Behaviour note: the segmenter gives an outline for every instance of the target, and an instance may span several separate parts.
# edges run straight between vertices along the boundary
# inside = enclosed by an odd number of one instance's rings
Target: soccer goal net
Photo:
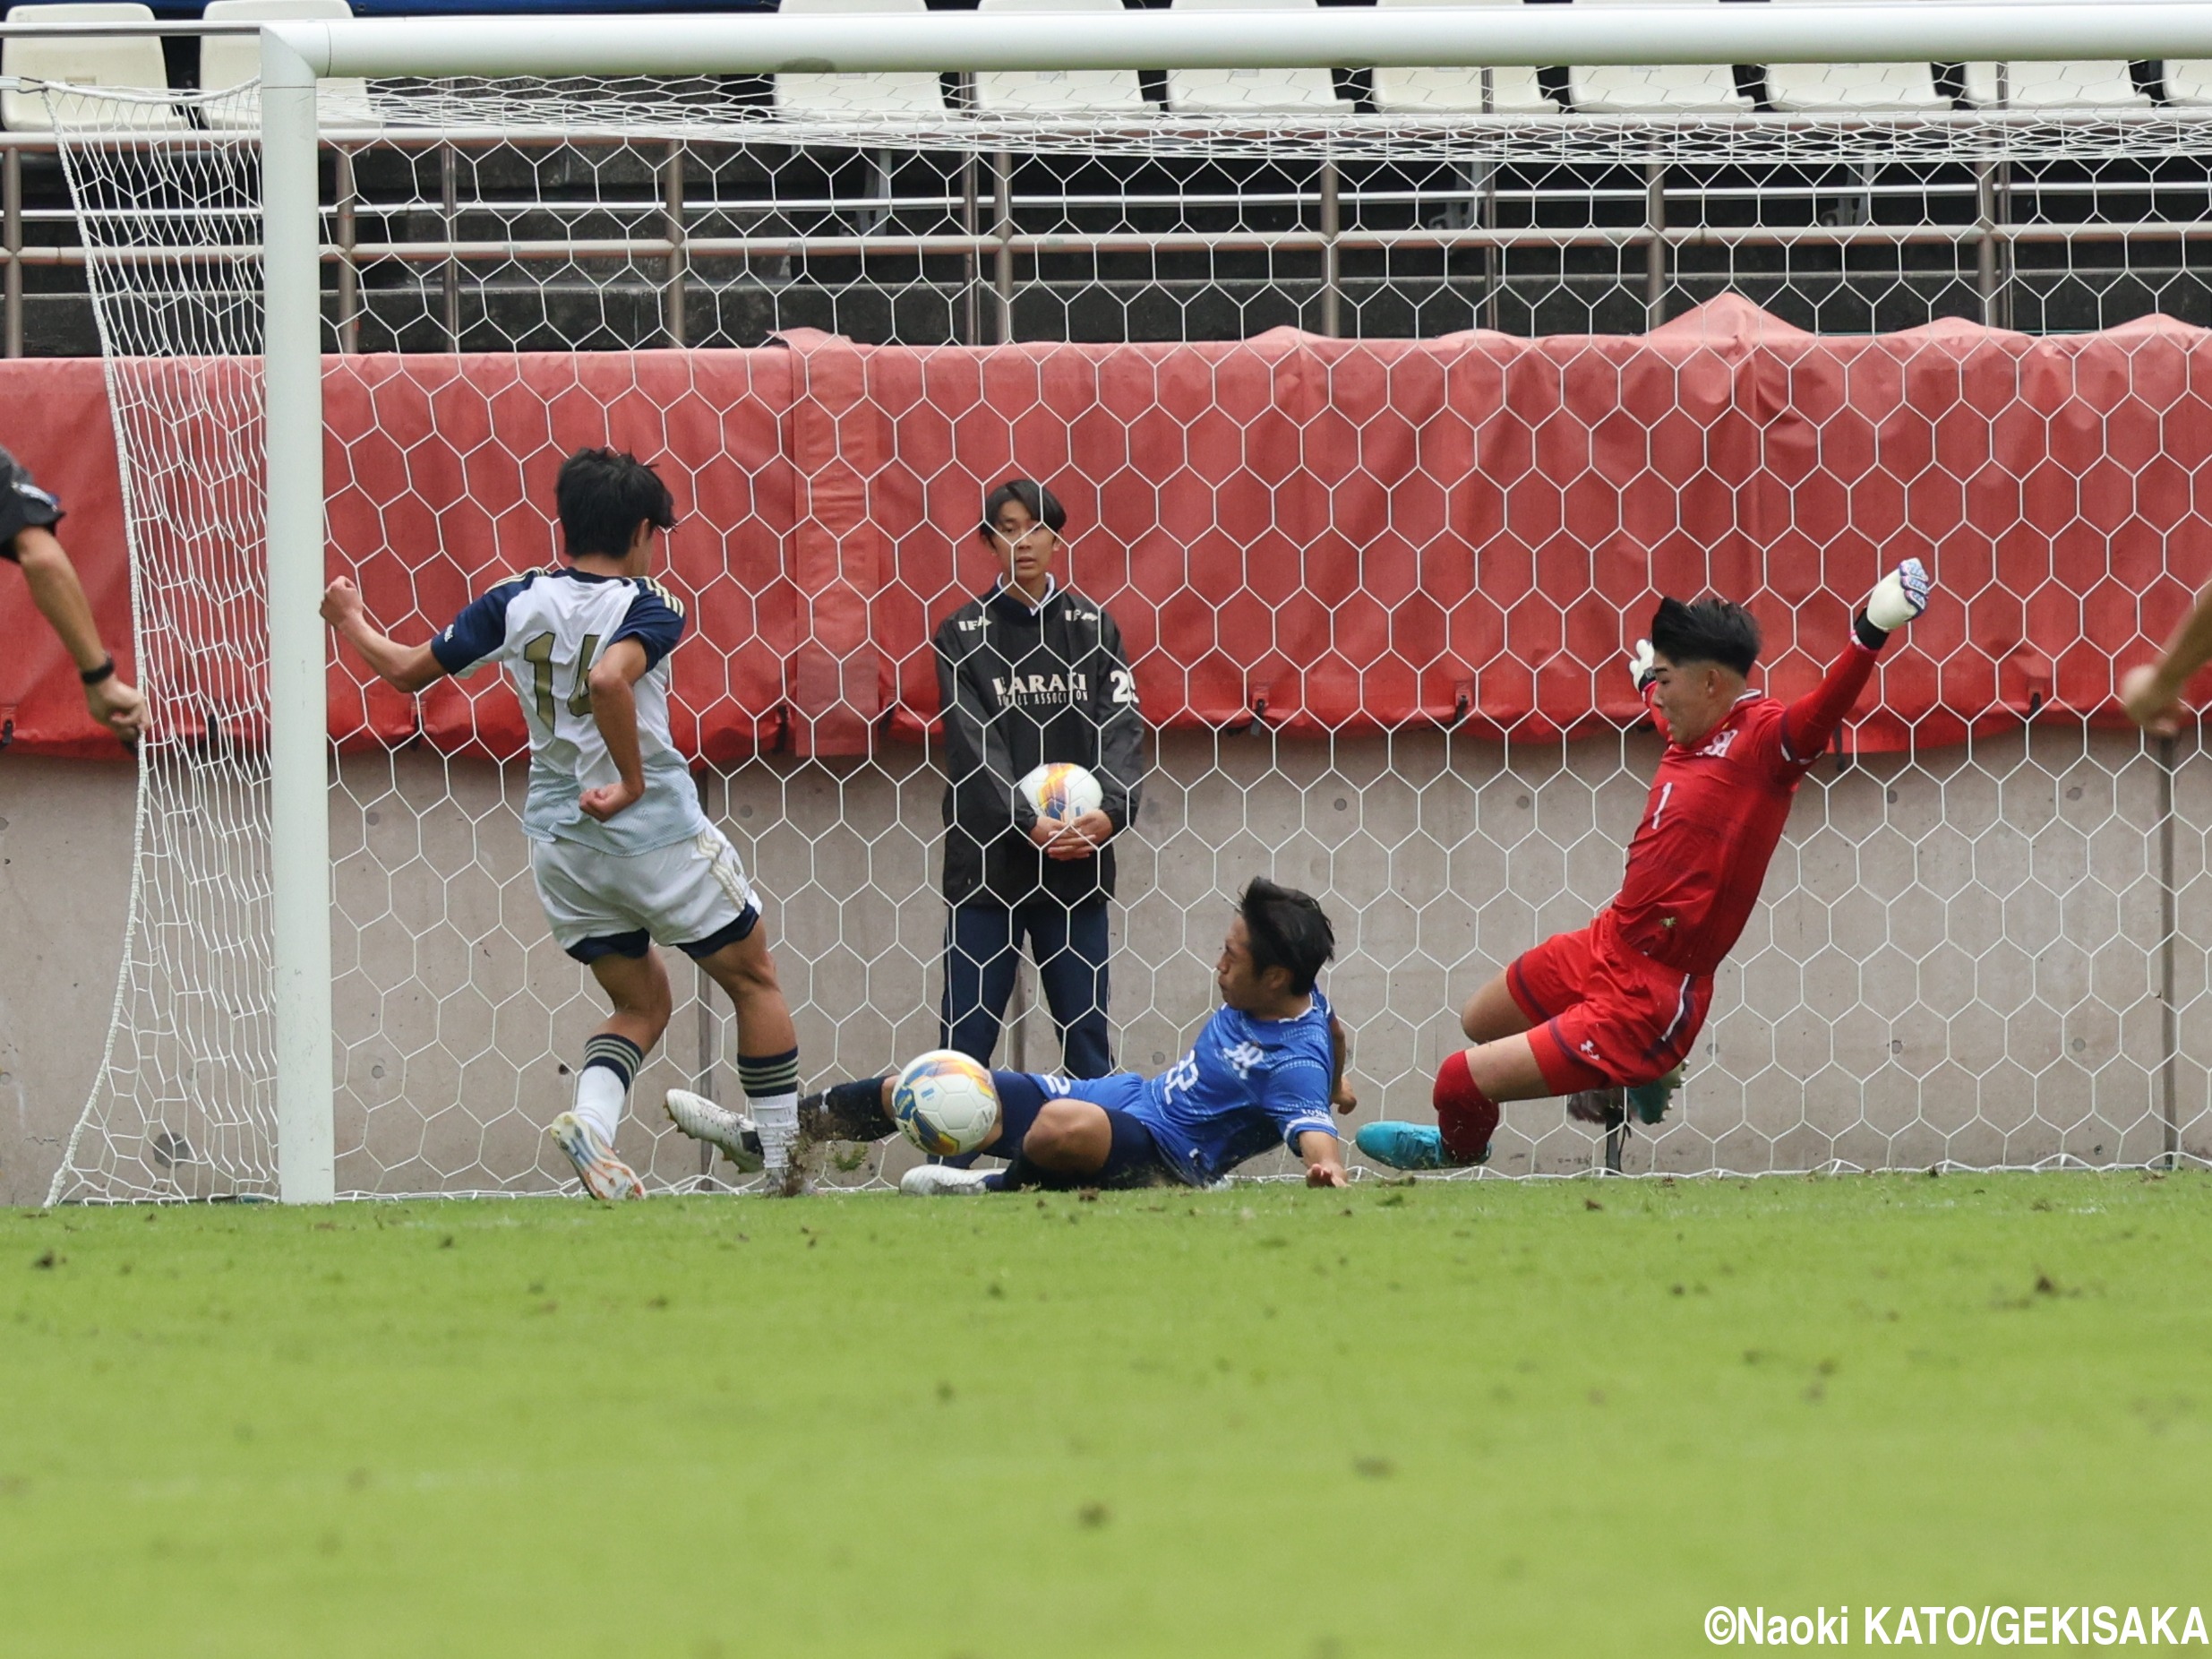
[[[2212,188],[2212,125],[2164,93],[2129,109],[1939,103],[1794,116],[1686,71],[1450,71],[1484,103],[1436,114],[1388,71],[324,82],[321,90],[323,559],[410,643],[498,578],[553,561],[562,457],[610,443],[655,462],[682,518],[660,575],[690,631],[673,660],[673,735],[763,895],[806,1085],[869,1074],[939,1043],[945,787],[931,633],[989,585],[987,492],[1043,480],[1067,506],[1062,580],[1106,606],[1125,639],[1146,732],[1142,809],[1118,842],[1110,1027],[1120,1064],[1164,1069],[1214,999],[1212,967],[1235,891],[1263,873],[1316,893],[1340,945],[1325,985],[1351,1032],[1359,1114],[1421,1118],[1459,1007],[1490,974],[1610,897],[1659,753],[1622,664],[1659,596],[1745,600],[1765,631],[1763,683],[1807,689],[1842,644],[1852,606],[1898,559],[1926,560],[1941,594],[1804,788],[1684,1085],[1622,1162],[1635,1172],[2150,1164],[2212,1152],[2212,778],[2194,737],[2149,744],[2115,716],[2117,670],[2153,650],[2208,572],[2208,292],[2182,235]],[[253,86],[144,102],[56,96],[124,463],[140,674],[156,712],[110,1051],[54,1194],[62,1200],[272,1193],[277,1182],[260,135]],[[567,1100],[598,993],[547,933],[519,821],[525,729],[493,675],[401,696],[331,648],[326,676],[335,1186],[342,1194],[553,1191],[565,1183],[542,1126]],[[676,962],[678,1007],[617,1144],[656,1191],[725,1181],[658,1118],[671,1085],[736,1102],[725,998]],[[1564,1173],[1603,1159],[1556,1101],[1511,1106],[1489,1170]],[[999,1062],[1044,1070],[1059,1047],[1025,978]],[[831,1153],[821,1178],[863,1184],[898,1145]]]

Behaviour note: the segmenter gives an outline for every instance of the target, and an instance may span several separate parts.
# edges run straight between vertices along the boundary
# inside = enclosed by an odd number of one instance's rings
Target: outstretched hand
[[[127,746],[135,745],[144,731],[147,709],[144,697],[133,684],[113,675],[85,690],[89,711]]]
[[[2166,692],[2155,666],[2142,665],[2127,671],[2121,681],[2120,699],[2129,717],[2146,730],[2162,738],[2176,735],[2180,728],[2181,714],[2179,696]]]
[[[1342,1165],[1324,1161],[1307,1165],[1306,1172],[1306,1184],[1310,1188],[1345,1188],[1350,1184],[1347,1173]]]
[[[1865,619],[1875,628],[1886,632],[1903,627],[1921,615],[1925,610],[1933,584],[1925,567],[1918,558],[1908,558],[1874,587],[1865,604]]]
[[[1644,692],[1656,670],[1654,648],[1649,639],[1640,639],[1628,657],[1627,665],[1634,688],[1640,695]]]

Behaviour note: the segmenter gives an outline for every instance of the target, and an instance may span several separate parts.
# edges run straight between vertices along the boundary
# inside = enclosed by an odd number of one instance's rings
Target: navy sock
[[[1066,1191],[1096,1188],[1102,1183],[1099,1172],[1071,1173],[1043,1168],[1029,1159],[1025,1152],[1017,1151],[1005,1169],[997,1175],[994,1191],[1015,1191],[1031,1189],[1051,1191]]]
[[[881,1106],[881,1077],[842,1082],[825,1090],[823,1115],[839,1137],[861,1142],[885,1138],[891,1133],[894,1126]]]

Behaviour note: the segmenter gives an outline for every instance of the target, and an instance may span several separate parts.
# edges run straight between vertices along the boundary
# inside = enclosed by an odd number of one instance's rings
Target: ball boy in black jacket
[[[988,497],[981,534],[1002,563],[999,581],[944,621],[934,638],[946,737],[944,887],[948,905],[942,1044],[990,1064],[1014,983],[1017,952],[1026,938],[1070,1076],[1097,1078],[1113,1069],[1108,1020],[1108,903],[1116,882],[1112,838],[1129,824],[1139,804],[1144,727],[1118,625],[1102,606],[1058,580],[1050,568],[1063,546],[1066,510],[1048,488],[1028,479],[1005,482]],[[1047,762],[1072,762],[1093,772],[1104,795],[1100,809],[1065,820],[1041,818],[1016,786],[1032,769]]]

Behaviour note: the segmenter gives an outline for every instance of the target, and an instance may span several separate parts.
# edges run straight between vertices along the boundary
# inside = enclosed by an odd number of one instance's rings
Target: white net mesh
[[[1631,1144],[1625,1167],[1687,1172],[2152,1161],[2212,1149],[2202,1036],[2205,773],[2192,738],[2177,764],[2109,719],[2115,664],[2145,657],[2199,580],[2209,341],[2177,321],[2044,339],[1952,319],[2054,329],[2212,312],[2177,230],[2207,203],[2206,125],[2175,109],[1814,116],[1196,114],[1049,119],[946,104],[925,116],[812,107],[755,83],[499,83],[326,90],[326,460],[334,570],[357,574],[383,627],[418,641],[494,578],[553,558],[551,477],[570,449],[609,443],[657,462],[683,513],[664,573],[694,623],[675,660],[676,741],[697,758],[702,800],[760,884],[809,1084],[875,1072],[936,1042],[945,921],[930,630],[993,574],[976,514],[1000,477],[1041,477],[1069,506],[1068,580],[1119,619],[1151,735],[1143,811],[1119,845],[1110,1012],[1118,1060],[1138,1071],[1171,1064],[1206,1014],[1228,897],[1257,872],[1315,891],[1337,924],[1331,995],[1351,1028],[1361,1113],[1419,1119],[1464,998],[1516,954],[1608,898],[1657,755],[1617,663],[1660,591],[1723,590],[1762,617],[1769,683],[1800,691],[1841,643],[1850,604],[1897,555],[1927,556],[1944,596],[1803,792],[1669,1119]],[[145,750],[139,889],[111,1057],[55,1191],[68,1199],[270,1191],[257,208],[250,88],[184,139],[68,137],[125,462],[143,679],[161,714]],[[339,1187],[357,1193],[553,1191],[567,1174],[543,1139],[603,1004],[545,932],[527,870],[512,696],[480,680],[413,701],[362,683],[349,659],[331,679]],[[698,1148],[656,1119],[671,1084],[737,1101],[729,1006],[680,963],[677,1010],[618,1145],[659,1191],[711,1179]],[[1508,1108],[1492,1172],[1563,1173],[1601,1156],[1593,1131],[1535,1102]],[[1048,1070],[1058,1044],[1023,989],[999,1062]],[[829,1181],[880,1180],[882,1148],[828,1167]]]
[[[133,575],[134,656],[142,689],[163,712],[158,735],[142,744],[133,887],[120,984],[104,1066],[55,1183],[64,1196],[208,1195],[274,1189],[266,742],[268,714],[261,405],[258,152],[229,143],[110,150],[64,144],[62,154],[84,236],[115,421]],[[147,99],[54,97],[49,107],[58,126],[144,127],[167,113]]]

